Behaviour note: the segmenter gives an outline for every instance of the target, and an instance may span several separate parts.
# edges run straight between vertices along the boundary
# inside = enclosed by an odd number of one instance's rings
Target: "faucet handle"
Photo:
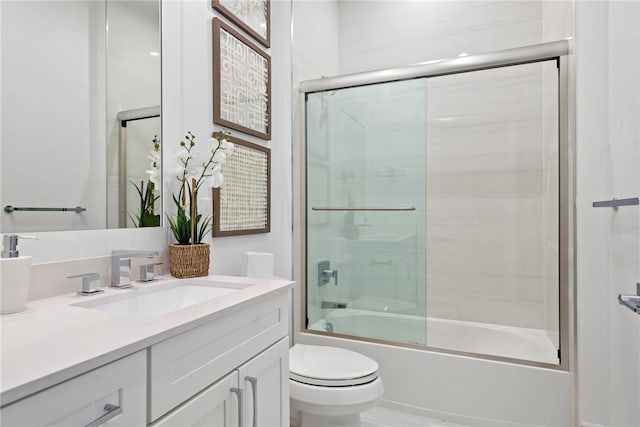
[[[67,278],[82,278],[82,291],[77,292],[78,295],[93,295],[105,292],[100,288],[100,273],[90,272],[92,273],[84,273],[73,275],[67,276]]]
[[[154,275],[155,269],[154,271],[154,266],[164,264],[161,262],[156,262],[154,263],[150,263],[142,265],[140,265],[140,277],[139,281],[142,282],[149,282],[155,280]]]

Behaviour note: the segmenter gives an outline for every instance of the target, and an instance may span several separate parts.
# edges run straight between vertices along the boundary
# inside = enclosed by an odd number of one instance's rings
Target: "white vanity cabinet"
[[[185,332],[149,348],[150,375],[149,390],[150,421],[156,426],[186,426],[205,425],[236,427],[277,427],[288,426],[289,419],[288,364],[288,345],[289,301],[287,292],[257,303],[245,305],[221,318]]]
[[[139,427],[152,426],[289,427],[289,388],[288,373],[290,282],[282,280],[262,280],[258,283],[222,277],[232,283],[249,284],[226,298],[197,304],[158,317],[132,316],[123,317],[118,313],[107,313],[61,304],[56,300],[15,317],[8,317],[2,324],[3,341],[1,347],[2,401],[5,405],[0,408],[0,425],[8,427],[31,426]],[[61,325],[58,329],[48,326],[57,321]],[[83,319],[82,328],[78,328],[78,319]],[[46,351],[54,355],[49,362]],[[122,324],[131,327],[122,331]]]
[[[146,351],[141,351],[86,373],[4,407],[0,411],[0,419],[3,426],[80,426],[95,427],[104,425],[110,427],[123,426],[144,426],[146,422]]]
[[[288,359],[288,338],[283,338],[279,342],[192,398],[158,421],[152,427],[183,427],[204,425],[214,427],[278,427],[289,426]]]

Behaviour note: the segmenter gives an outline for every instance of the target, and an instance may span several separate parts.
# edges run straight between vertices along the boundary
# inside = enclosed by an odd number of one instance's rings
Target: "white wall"
[[[41,218],[48,216],[46,230],[91,229],[104,227],[106,210],[103,189],[105,188],[104,119],[104,37],[103,32],[104,6],[101,2],[49,1],[35,2],[3,1],[0,5],[2,12],[2,165],[3,180],[1,205],[48,207],[86,207],[87,211],[81,214],[65,212],[22,212],[9,215],[2,212],[2,230],[25,231],[37,231],[41,229]],[[60,169],[74,169],[75,174],[59,174]],[[15,159],[29,159],[19,163]]]
[[[618,294],[633,294],[640,275],[640,212],[637,207],[622,207],[617,212],[607,208],[591,208],[592,201],[639,196],[640,190],[640,3],[634,1],[580,2],[576,4],[577,150],[577,312],[579,375],[579,409],[581,422],[606,426],[637,426],[640,415],[640,322],[638,316],[615,302]]]
[[[162,5],[163,23],[163,116],[164,149],[169,150],[171,143],[178,144],[187,128],[204,140],[213,132],[211,19],[214,15],[210,3],[202,2],[164,0]],[[212,239],[212,263],[211,274],[240,274],[242,270],[242,251],[259,250],[274,253],[276,258],[275,274],[284,277],[291,277],[291,210],[291,156],[290,125],[291,121],[290,86],[290,3],[286,1],[273,1],[271,10],[272,38],[272,78],[273,140],[268,144],[272,149],[272,233],[266,234]],[[168,240],[166,227],[146,229],[100,230],[76,232],[54,232],[34,233],[40,240],[26,240],[20,243],[21,254],[32,255],[34,264],[48,264],[54,269],[58,263],[74,264],[58,274],[63,275],[83,272],[81,263],[71,261],[106,256],[114,249],[141,249],[165,251]],[[236,132],[237,136],[258,143],[262,141]],[[164,212],[169,207],[170,193],[165,193]],[[7,159],[5,150],[1,159]],[[205,201],[202,206],[210,205]]]
[[[212,20],[214,16],[222,17],[213,11],[210,1],[163,1],[163,101],[164,207],[167,212],[173,212],[171,192],[175,190],[175,159],[172,163],[170,158],[188,129],[203,143],[220,126],[213,125],[213,91]],[[271,148],[271,233],[206,239],[211,245],[211,259],[210,274],[242,274],[243,251],[265,251],[275,254],[274,275],[287,278],[292,278],[292,192],[291,169],[291,32],[291,6],[289,1],[271,1],[271,48],[265,51],[271,56],[272,96],[272,138],[270,142],[231,129],[231,135]],[[211,213],[211,194],[207,191],[201,190],[199,206],[203,213]]]

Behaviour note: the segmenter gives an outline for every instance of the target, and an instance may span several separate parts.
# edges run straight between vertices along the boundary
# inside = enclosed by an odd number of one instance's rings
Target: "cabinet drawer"
[[[102,417],[109,418],[99,425],[118,426],[142,426],[146,424],[146,351],[142,351],[84,374],[0,409],[0,417],[4,426],[86,426]]]
[[[288,334],[288,294],[284,293],[258,303],[245,307],[216,320],[150,347],[150,421],[155,421],[161,416],[218,380],[247,360]]]

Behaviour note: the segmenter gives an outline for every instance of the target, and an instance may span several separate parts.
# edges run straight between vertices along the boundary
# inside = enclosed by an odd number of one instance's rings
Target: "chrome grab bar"
[[[417,209],[414,207],[398,207],[394,208],[376,207],[312,207],[311,209],[314,211],[414,211]]]
[[[57,208],[35,207],[15,207],[10,205],[6,205],[3,210],[7,213],[11,213],[15,211],[42,211],[49,212],[53,211],[60,212],[71,212],[80,213],[85,211],[88,209],[78,206],[70,208]]]
[[[114,404],[106,403],[103,410],[107,412],[95,420],[86,425],[85,427],[97,427],[102,425],[106,423],[110,420],[121,414],[123,412],[122,407]]]
[[[257,383],[258,379],[255,377],[247,376],[246,375],[244,379],[250,383],[252,388],[253,415],[252,427],[258,427],[257,420],[258,415],[257,410],[257,394],[258,392],[257,387]]]
[[[610,200],[604,201],[597,201],[592,203],[592,207],[610,207],[614,209],[614,210],[618,210],[618,207],[623,206],[631,206],[640,205],[640,198],[636,197],[634,198],[617,199],[615,198]]]

